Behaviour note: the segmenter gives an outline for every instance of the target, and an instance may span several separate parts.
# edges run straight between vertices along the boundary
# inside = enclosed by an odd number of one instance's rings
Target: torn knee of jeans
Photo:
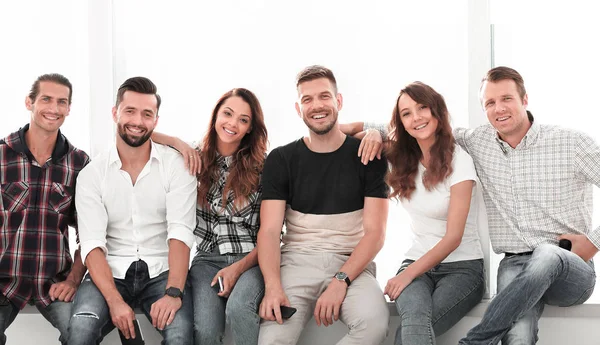
[[[73,317],[79,317],[90,318],[99,319],[98,315],[94,313],[90,312],[79,312],[74,314]]]

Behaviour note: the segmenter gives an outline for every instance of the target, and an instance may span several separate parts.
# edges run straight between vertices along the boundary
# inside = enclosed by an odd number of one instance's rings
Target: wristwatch
[[[178,288],[174,287],[170,287],[166,289],[165,294],[166,295],[174,298],[178,298],[182,299],[183,295],[183,292]]]
[[[335,274],[334,277],[335,278],[340,281],[344,281],[347,285],[349,287],[351,283],[350,279],[346,273],[340,271]]]

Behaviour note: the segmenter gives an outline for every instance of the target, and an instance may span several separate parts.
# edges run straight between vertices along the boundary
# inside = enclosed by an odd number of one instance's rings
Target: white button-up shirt
[[[173,239],[180,240],[191,248],[194,242],[195,213],[197,200],[197,181],[184,166],[184,160],[178,152],[166,146],[151,142],[151,157],[139,175],[134,186],[129,174],[121,169],[122,164],[115,146],[105,153],[94,159],[79,174],[76,187],[76,203],[82,261],[94,248],[101,248],[105,254],[109,265],[115,278],[123,279],[132,262],[142,260],[147,263],[151,279],[168,270],[168,240]]]

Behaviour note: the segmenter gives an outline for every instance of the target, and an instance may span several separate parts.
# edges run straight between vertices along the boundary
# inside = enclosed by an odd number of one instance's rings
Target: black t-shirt
[[[346,137],[344,143],[335,151],[327,153],[318,153],[311,151],[301,139],[275,149],[270,153],[266,160],[262,176],[263,200],[284,200],[295,211],[305,214],[321,215],[345,213],[363,209],[364,197],[387,198],[389,190],[383,179],[387,170],[387,161],[383,159],[375,159],[366,166],[362,164],[357,154],[360,143],[358,139],[351,137]]]

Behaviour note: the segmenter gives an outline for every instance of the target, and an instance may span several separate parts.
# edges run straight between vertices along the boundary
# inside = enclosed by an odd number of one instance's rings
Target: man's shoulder
[[[271,151],[271,152],[275,152],[275,153],[284,157],[288,157],[294,155],[298,150],[301,143],[302,138],[301,138],[288,143],[288,144],[283,145],[278,147]]]

